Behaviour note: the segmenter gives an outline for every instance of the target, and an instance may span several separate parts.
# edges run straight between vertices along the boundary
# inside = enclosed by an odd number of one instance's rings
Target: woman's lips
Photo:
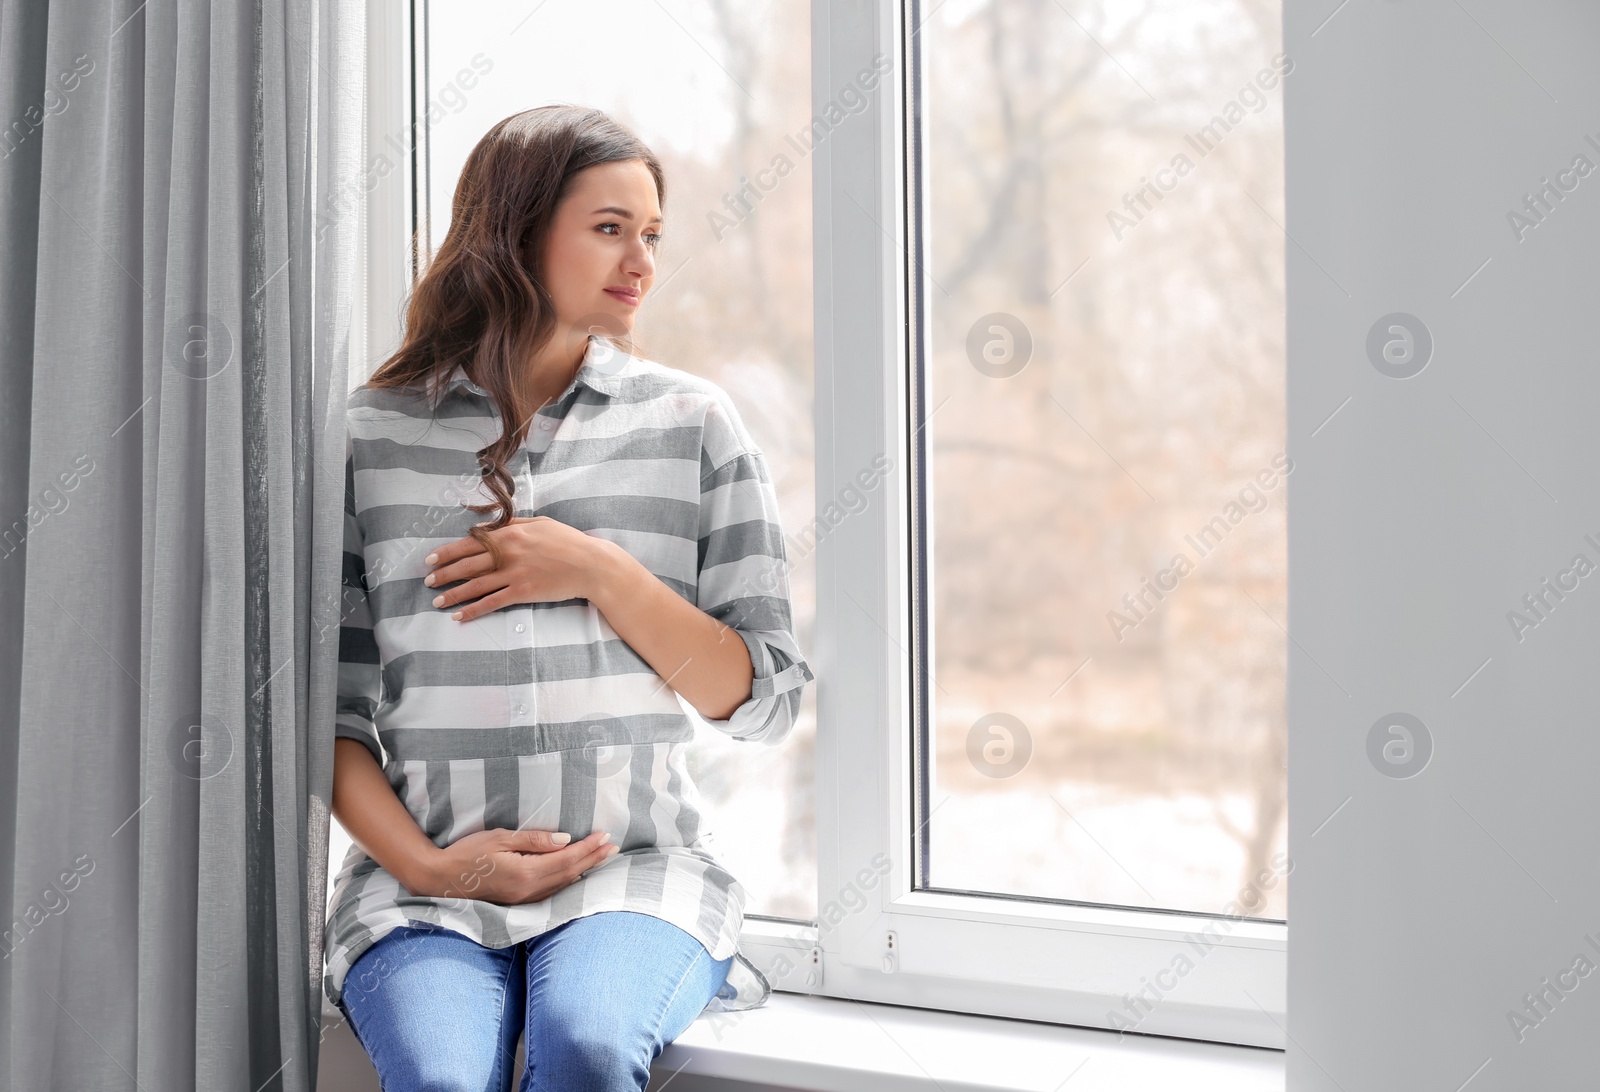
[[[605,290],[616,298],[625,302],[631,305],[637,306],[639,302],[638,296],[623,290],[609,288]]]

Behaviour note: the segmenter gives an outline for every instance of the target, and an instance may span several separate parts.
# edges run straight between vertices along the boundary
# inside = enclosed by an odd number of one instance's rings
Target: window
[[[368,149],[395,166],[368,194],[370,362],[397,340],[415,238],[429,250],[442,238],[464,155],[494,120],[545,101],[591,102],[627,122],[665,161],[669,189],[655,296],[637,331],[646,356],[713,378],[731,393],[776,472],[788,539],[798,635],[817,676],[792,739],[766,754],[708,737],[694,759],[728,864],[751,894],[743,947],[779,989],[1276,1047],[1284,1045],[1284,568],[1283,200],[1278,7],[1253,0],[1118,6],[1014,0],[861,5],[828,1],[490,4],[452,9],[419,2],[372,13]]]
[[[1281,117],[1275,47],[1237,2],[1203,6],[1166,0],[1140,8],[951,0],[918,19],[925,75],[919,162],[926,208],[912,283],[922,302],[917,440],[928,607],[916,636],[924,673],[926,790],[919,795],[927,883],[935,888],[1218,913],[1234,902],[1260,918],[1285,916],[1286,489],[1283,246]],[[997,829],[1029,833],[995,843]]]

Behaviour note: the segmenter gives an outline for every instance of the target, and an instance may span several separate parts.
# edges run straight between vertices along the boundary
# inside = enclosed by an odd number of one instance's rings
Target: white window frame
[[[867,507],[842,519],[817,544],[817,635],[807,657],[816,667],[818,924],[747,916],[740,947],[779,990],[1109,1029],[1130,998],[1155,999],[1136,1032],[1285,1049],[1287,928],[1283,923],[1029,899],[912,891],[915,736],[911,532],[917,488],[911,444],[919,441],[911,399],[924,397],[911,378],[930,331],[909,300],[918,266],[905,249],[911,214],[925,215],[925,202],[908,202],[912,0],[812,0],[812,106],[818,115],[882,53],[895,59],[864,110],[829,132],[813,149],[816,483],[819,518],[885,452],[894,459]],[[367,211],[368,367],[399,341],[399,308],[414,275],[410,241],[424,206],[424,162],[414,158],[376,184]],[[368,0],[368,157],[394,153],[387,139],[425,112],[421,50],[413,59],[413,23],[422,21],[426,0]],[[1194,965],[1181,979],[1169,971],[1181,954]],[[426,132],[419,131],[412,147],[425,156]],[[1201,948],[1192,938],[1210,929]]]

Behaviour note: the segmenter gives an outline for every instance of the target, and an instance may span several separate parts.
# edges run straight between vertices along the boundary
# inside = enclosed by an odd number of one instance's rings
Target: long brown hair
[[[450,225],[440,247],[415,285],[406,308],[405,334],[400,348],[377,368],[365,386],[376,388],[424,386],[434,404],[458,363],[491,397],[504,423],[501,437],[476,454],[495,502],[464,507],[477,513],[497,509],[493,522],[470,530],[499,568],[502,558],[488,533],[512,521],[515,483],[505,464],[522,445],[537,409],[529,386],[528,363],[555,334],[556,314],[545,283],[553,272],[542,268],[545,243],[557,208],[578,171],[607,162],[639,160],[652,172],[662,208],[666,199],[663,169],[658,159],[635,134],[600,110],[558,103],[519,112],[496,123],[469,153],[454,193]],[[635,347],[623,329],[603,335],[632,355]]]

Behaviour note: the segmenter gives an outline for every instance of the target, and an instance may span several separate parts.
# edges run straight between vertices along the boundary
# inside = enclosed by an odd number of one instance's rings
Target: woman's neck
[[[566,328],[559,328],[557,332],[535,356],[524,374],[528,387],[533,392],[540,408],[557,398],[572,381],[587,355],[588,334],[579,335]]]

